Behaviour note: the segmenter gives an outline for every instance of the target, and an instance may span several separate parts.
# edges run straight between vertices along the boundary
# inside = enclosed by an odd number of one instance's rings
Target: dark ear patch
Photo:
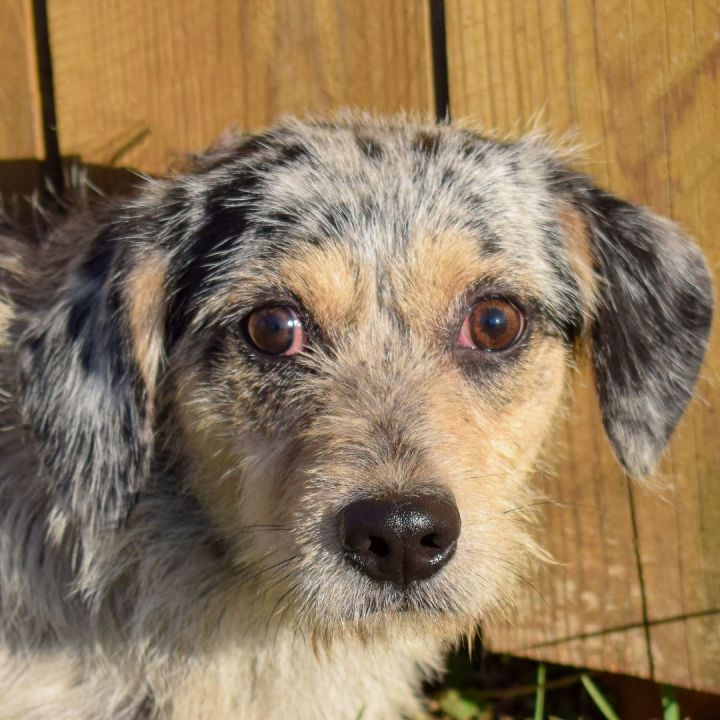
[[[366,158],[373,160],[378,160],[382,159],[384,152],[383,148],[379,141],[369,136],[361,134],[357,134],[355,139],[359,150]]]
[[[420,131],[413,140],[412,146],[414,150],[423,155],[430,157],[437,155],[440,147],[440,136],[438,133],[427,131]]]
[[[713,301],[711,280],[700,251],[672,224],[639,207],[618,200],[592,187],[581,194],[582,203],[591,236],[592,251],[600,279],[596,317],[592,337],[592,357],[605,427],[616,453],[627,470],[634,476],[644,476],[652,471],[690,399],[706,349],[711,322]]]
[[[52,306],[39,313],[24,337],[19,350],[20,391],[24,417],[34,436],[52,488],[65,511],[91,530],[101,530],[116,524],[126,516],[143,484],[148,470],[151,440],[148,393],[139,371],[125,317],[121,292],[113,277],[115,243],[108,230],[93,241],[88,258],[73,275]]]

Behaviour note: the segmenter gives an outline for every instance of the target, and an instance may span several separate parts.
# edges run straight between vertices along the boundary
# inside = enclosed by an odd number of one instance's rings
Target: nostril
[[[378,537],[370,537],[370,542],[368,550],[375,555],[381,558],[384,558],[388,556],[390,552],[388,545],[382,538]]]
[[[346,540],[344,543],[345,549],[351,552],[359,552],[363,553],[371,551],[372,539],[367,537],[362,537],[356,539],[351,543]]]
[[[438,536],[434,533],[423,536],[420,541],[420,543],[424,547],[436,549],[440,549],[443,547],[439,540]]]

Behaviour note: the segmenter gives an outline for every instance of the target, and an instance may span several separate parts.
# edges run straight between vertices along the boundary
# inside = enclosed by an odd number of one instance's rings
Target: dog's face
[[[586,179],[568,171],[539,143],[501,144],[458,129],[358,119],[332,124],[292,123],[257,138],[230,142],[207,156],[193,174],[150,186],[139,199],[104,219],[89,252],[62,288],[52,321],[38,322],[25,339],[23,366],[26,412],[68,514],[96,527],[122,519],[157,484],[193,498],[230,560],[273,601],[271,612],[322,628],[383,622],[400,611],[466,625],[509,601],[530,557],[539,552],[526,527],[532,496],[527,480],[562,398],[568,368],[580,338],[588,338],[607,432],[620,459],[631,473],[642,476],[652,468],[690,396],[703,354],[710,321],[711,290],[701,256],[672,225],[596,190]]]

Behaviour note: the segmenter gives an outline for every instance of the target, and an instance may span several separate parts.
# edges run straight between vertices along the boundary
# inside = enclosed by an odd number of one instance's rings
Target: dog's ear
[[[711,280],[701,252],[673,223],[657,216],[646,209],[619,200],[595,187],[585,178],[573,176],[572,202],[585,227],[596,280],[594,317],[590,348],[604,425],[616,454],[629,473],[636,477],[646,476],[653,470],[691,396],[706,349],[711,322],[713,301]]]
[[[92,230],[92,241],[76,245],[86,248],[85,255],[69,273],[48,303],[41,302],[20,343],[19,362],[20,393],[24,420],[32,432],[58,507],[89,529],[108,529],[123,521],[142,488],[148,472],[151,453],[154,387],[161,357],[164,287],[163,261],[158,257],[131,251],[131,244],[120,228],[109,224]],[[69,225],[69,236],[62,241],[71,247],[73,228]]]

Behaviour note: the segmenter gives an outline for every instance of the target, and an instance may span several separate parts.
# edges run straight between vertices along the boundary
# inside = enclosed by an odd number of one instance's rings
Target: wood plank
[[[2,61],[0,65],[0,160],[41,158],[43,154],[42,120],[34,51],[34,41],[31,0],[4,0],[0,5],[0,46],[2,50]]]
[[[0,47],[3,51],[0,72],[0,208],[13,216],[24,217],[29,213],[29,206],[19,198],[30,196],[41,183],[40,161],[44,154],[42,119],[37,70],[34,53],[35,48],[31,0],[4,0],[0,5]]]
[[[645,110],[646,137],[658,137],[656,149],[649,144],[646,182],[652,202],[696,234],[701,241],[718,278],[720,251],[716,234],[720,213],[716,205],[720,192],[720,151],[720,120],[717,115],[720,61],[720,5],[697,2],[674,2],[660,8],[650,0],[634,0],[635,56],[651,58],[654,48],[662,48],[662,63],[636,61],[639,84],[648,87]],[[707,365],[699,393],[708,404],[680,427],[667,459],[666,468],[675,480],[673,502],[664,503],[654,513],[649,503],[638,501],[638,525],[650,621],[664,617],[712,612],[720,607],[720,492],[717,481],[720,476],[720,456],[717,448],[720,360],[716,326],[714,354]],[[707,614],[688,622],[653,626],[650,635],[654,659],[665,680],[681,685],[720,688],[720,610],[717,615]],[[714,191],[715,203],[701,205],[696,193],[701,184],[703,193]],[[714,123],[707,124],[705,116],[714,112]]]
[[[381,112],[405,110],[432,112],[433,104],[429,4],[391,0],[209,0],[205,2],[152,0],[49,0],[49,13],[61,150],[64,155],[80,155],[85,162],[134,167],[158,173],[178,154],[202,149],[229,125],[251,130],[262,128],[283,114],[326,113],[342,106],[359,106]]]
[[[503,133],[517,133],[541,115],[541,124],[556,136],[572,131],[586,151],[578,165],[618,195],[647,205],[681,223],[701,243],[716,278],[720,276],[720,202],[720,3],[706,0],[610,0],[606,2],[546,0],[446,0],[451,115],[470,116]],[[688,687],[720,692],[720,453],[718,439],[720,404],[720,323],[715,323],[708,360],[703,369],[697,397],[678,429],[657,473],[670,489],[660,493],[628,485],[612,457],[602,431],[588,369],[577,376],[575,398],[559,449],[558,475],[538,477],[537,482],[560,505],[547,507],[542,519],[543,536],[559,564],[543,568],[520,608],[517,624],[488,630],[491,647],[555,661],[634,674]]]

